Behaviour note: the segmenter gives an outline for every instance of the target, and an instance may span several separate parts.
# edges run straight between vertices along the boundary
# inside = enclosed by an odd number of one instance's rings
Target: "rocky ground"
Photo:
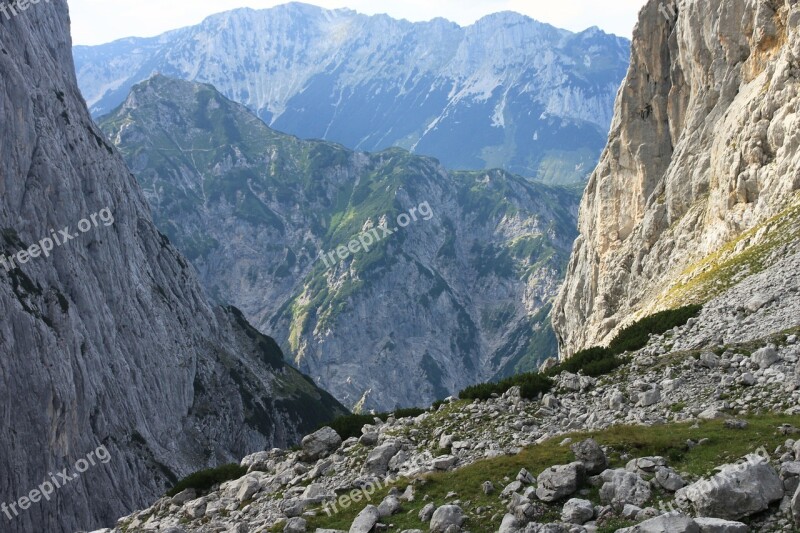
[[[364,426],[360,437],[343,440],[329,427],[305,438],[301,449],[261,451],[242,460],[250,472],[203,495],[190,489],[120,520],[115,532],[239,532],[348,530],[352,533],[376,531],[566,531],[663,531],[686,532],[792,531],[800,515],[800,440],[800,360],[796,275],[778,284],[767,272],[709,302],[697,318],[652,340],[612,374],[597,379],[565,372],[557,376],[553,391],[532,402],[521,398],[517,387],[489,401],[453,400],[414,418],[389,419]],[[799,254],[773,268],[796,268]]]

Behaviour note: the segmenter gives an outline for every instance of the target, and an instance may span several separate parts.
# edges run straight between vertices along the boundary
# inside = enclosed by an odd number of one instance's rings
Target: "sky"
[[[396,18],[403,18],[413,21],[426,21],[436,17],[443,17],[463,25],[469,25],[483,16],[500,11],[514,11],[567,30],[580,31],[592,26],[598,26],[606,32],[630,38],[640,9],[647,0],[380,0],[307,0],[308,3],[327,8],[346,7],[365,14],[385,13]],[[73,44],[100,44],[124,37],[135,36],[145,37],[157,35],[166,31],[199,23],[208,15],[241,7],[261,9],[285,3],[284,0],[68,0],[71,13]]]

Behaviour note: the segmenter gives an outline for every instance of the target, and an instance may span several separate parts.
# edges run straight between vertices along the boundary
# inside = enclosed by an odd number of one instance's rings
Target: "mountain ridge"
[[[627,63],[628,41],[593,30],[574,34],[511,12],[486,17],[465,28],[438,19],[422,23],[402,22],[385,15],[365,16],[354,12],[288,4],[265,10],[237,10],[210,16],[203,23],[156,37],[74,49],[80,84],[95,116],[109,112],[125,99],[131,87],[156,72],[178,78],[210,83],[229,98],[246,105],[271,127],[304,138],[317,138],[341,143],[353,149],[375,152],[395,145],[440,159],[448,168],[481,169],[497,167],[552,183],[581,182],[597,159],[610,123],[612,103]]]
[[[145,192],[159,226],[193,262],[209,292],[223,302],[237,305],[261,331],[270,333],[301,368],[349,406],[381,409],[418,406],[447,396],[472,383],[536,365],[539,360],[555,353],[555,342],[546,317],[574,234],[577,194],[498,171],[449,172],[436,161],[395,147],[375,154],[357,152],[323,141],[306,141],[272,130],[246,108],[225,98],[210,85],[187,82],[158,75],[135,87],[124,105],[101,121],[102,129],[125,156]],[[395,231],[389,238],[380,232],[367,252],[345,252],[323,262],[320,254],[339,252],[382,224]],[[396,219],[417,212],[424,214],[401,229]],[[399,371],[416,379],[402,379]]]

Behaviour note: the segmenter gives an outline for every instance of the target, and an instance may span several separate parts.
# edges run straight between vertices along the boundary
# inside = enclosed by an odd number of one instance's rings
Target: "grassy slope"
[[[800,425],[800,416],[767,415],[749,418],[749,427],[744,430],[725,429],[722,421],[701,422],[698,428],[689,423],[647,427],[618,426],[603,431],[568,434],[575,441],[590,437],[614,450],[610,457],[612,467],[623,467],[629,458],[656,455],[664,456],[677,471],[699,476],[712,474],[714,467],[731,462],[764,446],[770,452],[786,440],[786,436],[779,433],[776,428],[782,424]],[[527,448],[517,455],[484,460],[453,472],[430,474],[415,484],[415,501],[403,504],[403,511],[385,522],[393,525],[390,532],[423,527],[417,516],[426,503],[423,499],[426,495],[438,505],[444,504],[447,493],[456,492],[468,514],[467,528],[474,533],[496,531],[506,511],[499,499],[499,490],[514,479],[521,468],[525,468],[535,475],[552,465],[573,461],[574,457],[568,446],[559,445],[567,436],[559,436],[541,444]],[[324,512],[309,520],[309,529],[326,528],[347,530],[357,514],[370,502],[360,502],[329,517]],[[495,484],[496,492],[488,496],[484,495],[481,486],[487,480]],[[376,505],[387,495],[390,486],[376,492],[371,502]],[[685,444],[689,440],[710,439],[707,443],[689,450]],[[556,504],[545,519],[558,520],[560,505]],[[460,408],[458,404],[453,404],[436,414],[435,419],[452,410]],[[598,491],[591,488],[587,497],[599,504]],[[402,479],[395,485],[402,491],[411,480]],[[479,507],[487,507],[486,511],[477,516],[473,511]],[[655,499],[666,494],[654,493]]]
[[[782,257],[782,246],[800,240],[800,192],[792,205],[771,219],[743,233],[717,251],[686,267],[679,275],[680,281],[670,287],[657,297],[656,302],[658,308],[669,308],[690,303],[704,303],[721,294],[744,278],[761,272]]]

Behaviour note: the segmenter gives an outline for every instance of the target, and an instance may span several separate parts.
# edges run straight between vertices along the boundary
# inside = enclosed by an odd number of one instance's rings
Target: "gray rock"
[[[700,526],[691,518],[679,514],[669,513],[651,519],[634,526],[627,528],[620,529],[615,533],[700,533]]]
[[[593,475],[601,473],[607,468],[608,462],[607,458],[602,449],[596,441],[590,438],[572,445],[571,449],[575,455],[577,460],[583,464],[588,475]]]
[[[558,365],[558,359],[553,357],[544,360],[539,367],[539,373],[544,373]]]
[[[531,474],[524,468],[516,475],[516,480],[524,484],[530,485],[535,483],[536,481],[535,477]]]
[[[301,444],[303,456],[306,460],[313,461],[323,458],[329,455],[341,445],[342,440],[336,431],[329,427],[324,427],[319,430],[303,438]]]
[[[400,501],[398,497],[393,495],[388,495],[380,504],[378,507],[378,510],[380,518],[385,518],[391,516],[400,512],[402,506]]]
[[[798,487],[793,496],[790,502],[790,510],[795,523],[798,526],[800,526],[800,487]]]
[[[760,369],[767,369],[779,361],[779,354],[773,345],[769,345],[754,352],[751,357],[752,361],[759,366]]]
[[[195,489],[190,488],[182,491],[174,496],[171,501],[172,504],[180,506],[189,501],[197,498],[197,495]]]
[[[511,497],[512,494],[520,491],[523,487],[523,483],[520,481],[513,481],[506,486],[501,493],[501,498],[506,498]]]
[[[676,491],[676,501],[690,503],[698,515],[735,520],[767,509],[770,503],[780,500],[784,494],[783,484],[774,468],[757,455],[750,455],[743,463],[723,466],[719,473],[709,479],[705,479]]]
[[[663,457],[656,456],[654,457],[645,457],[631,460],[626,465],[626,470],[640,474],[654,474],[659,467],[665,467],[667,463]]]
[[[608,504],[622,506],[625,504],[632,504],[641,507],[650,499],[651,495],[650,485],[636,473],[621,469],[615,470],[607,470],[601,476],[605,482],[600,489],[600,497],[602,502]]]
[[[632,520],[637,519],[638,515],[642,512],[642,508],[638,506],[631,504],[624,504],[623,508],[621,513],[623,517]]]
[[[552,502],[571,495],[575,493],[585,474],[585,470],[583,464],[579,462],[574,462],[566,465],[553,466],[542,472],[538,477],[538,487],[535,493],[539,499],[546,502]]]
[[[306,533],[307,529],[307,522],[303,518],[296,517],[288,519],[283,530],[286,533]]]
[[[746,420],[736,419],[729,419],[724,421],[724,427],[731,429],[747,429],[749,424]]]
[[[363,466],[363,471],[368,474],[382,476],[387,473],[390,460],[398,453],[399,449],[395,442],[388,442],[371,450]]]
[[[378,522],[380,517],[377,507],[373,505],[368,505],[359,513],[350,528],[348,533],[370,533]]]
[[[656,470],[655,479],[658,484],[667,491],[674,492],[687,485],[683,478],[672,469],[667,467],[658,467]]]
[[[564,522],[582,525],[591,520],[594,516],[594,507],[591,501],[574,498],[567,501],[562,508],[561,519]]]
[[[428,503],[422,508],[418,514],[419,520],[426,523],[430,522],[430,521],[436,509],[436,505],[432,503]]]
[[[509,514],[504,515],[503,519],[497,533],[518,533],[524,525],[524,523],[517,519],[514,514],[507,513]]]
[[[460,528],[466,519],[461,508],[456,505],[443,505],[435,510],[430,522],[430,527],[431,533],[443,533],[453,526]]]
[[[648,407],[656,404],[661,401],[661,394],[658,388],[639,393],[638,405],[641,407]]]
[[[368,447],[372,447],[378,443],[379,436],[377,432],[369,431],[369,432],[362,434],[358,441],[361,444]]]
[[[440,470],[445,471],[452,469],[455,464],[456,464],[457,458],[451,455],[444,456],[438,457],[433,460],[432,465],[436,470]]]
[[[187,503],[184,508],[187,516],[192,519],[197,519],[202,518],[205,514],[207,507],[207,502],[206,498],[201,498],[194,500]]]
[[[740,522],[729,521],[716,518],[699,517],[695,518],[695,522],[699,525],[701,533],[748,533],[749,529],[747,525]]]

